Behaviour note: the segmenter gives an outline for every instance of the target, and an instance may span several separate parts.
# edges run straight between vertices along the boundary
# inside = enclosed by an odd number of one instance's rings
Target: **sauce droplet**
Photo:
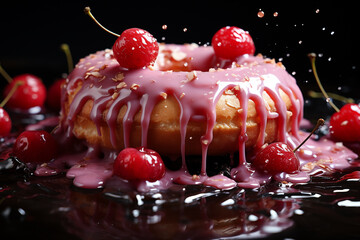
[[[257,12],[257,16],[260,18],[263,18],[265,14],[261,9],[260,9],[258,13]]]

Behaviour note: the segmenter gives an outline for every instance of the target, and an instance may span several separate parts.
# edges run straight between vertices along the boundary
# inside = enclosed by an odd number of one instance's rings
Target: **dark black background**
[[[130,27],[137,27],[149,30],[160,42],[177,43],[194,42],[204,44],[209,43],[214,33],[220,28],[227,25],[235,25],[249,31],[254,40],[257,52],[283,62],[289,72],[294,75],[304,93],[310,89],[317,90],[307,55],[311,51],[322,55],[317,60],[319,74],[327,90],[352,97],[358,97],[359,67],[359,16],[356,2],[337,1],[333,3],[312,1],[290,1],[278,3],[273,1],[203,1],[199,2],[181,1],[156,2],[152,1],[78,1],[28,1],[24,2],[14,1],[7,1],[0,6],[1,33],[0,38],[0,63],[12,76],[27,72],[39,75],[47,85],[67,70],[66,60],[59,47],[61,43],[69,43],[75,63],[82,57],[101,49],[111,48],[116,38],[100,29],[83,11],[85,6],[90,6],[93,13],[102,24],[113,31],[119,33]],[[256,15],[261,8],[265,15],[261,18]],[[167,29],[163,30],[162,25],[167,25]],[[6,83],[3,79],[0,86]],[[278,16],[274,17],[276,11]]]
[[[305,96],[307,91],[311,89],[318,91],[311,69],[307,54],[311,51],[322,55],[317,60],[319,74],[327,90],[359,99],[360,64],[359,57],[359,9],[356,1],[338,1],[334,3],[327,1],[290,1],[278,3],[273,1],[229,1],[219,0],[195,2],[177,1],[160,2],[89,0],[23,2],[6,0],[0,3],[0,63],[12,76],[28,72],[40,76],[48,86],[67,69],[66,59],[60,49],[62,42],[70,45],[75,63],[81,58],[93,52],[106,48],[111,48],[116,38],[101,30],[83,11],[85,6],[91,6],[93,13],[103,25],[115,32],[121,33],[125,28],[138,27],[148,30],[160,41],[163,37],[167,43],[177,43],[194,42],[204,44],[210,42],[213,35],[219,28],[228,25],[235,25],[249,31],[254,40],[257,52],[283,62],[289,72],[294,75]],[[296,223],[291,237],[303,239],[323,235],[331,239],[357,237],[356,220],[357,209],[343,209],[334,205],[337,196],[332,191],[340,186],[316,188],[316,194],[325,192],[321,198],[304,200],[301,205],[306,214],[293,217]],[[40,239],[47,239],[50,233],[54,239],[75,239],[65,231],[54,214],[49,214],[50,210],[57,206],[59,195],[50,195],[50,200],[44,197],[42,202],[34,203],[38,198],[33,198],[34,192],[30,186],[31,199],[26,199],[20,194],[30,194],[21,192],[13,200],[15,210],[20,206],[26,210],[28,215],[34,214],[41,217],[25,223],[19,227],[9,222],[5,226],[13,239],[17,236],[36,237]],[[320,104],[309,111],[321,112],[322,105]],[[263,19],[256,16],[260,9],[265,13]],[[0,77],[0,90],[7,83]],[[358,188],[345,186],[350,189],[348,197]],[[167,30],[162,29],[163,24],[167,24]],[[303,192],[309,191],[305,184]],[[277,11],[278,17],[272,16]],[[39,233],[43,238],[38,237]]]

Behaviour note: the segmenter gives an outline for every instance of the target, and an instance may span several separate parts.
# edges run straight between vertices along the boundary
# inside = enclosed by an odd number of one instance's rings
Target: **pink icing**
[[[162,92],[173,96],[178,102],[181,110],[180,121],[182,168],[175,172],[168,170],[163,178],[155,183],[141,182],[135,184],[138,190],[145,191],[164,189],[174,183],[187,184],[202,184],[222,189],[229,189],[236,186],[253,188],[270,181],[272,177],[265,174],[256,172],[246,160],[245,153],[247,111],[241,111],[242,127],[238,141],[239,157],[239,165],[231,171],[232,179],[219,175],[208,177],[206,173],[206,163],[208,147],[212,140],[212,130],[216,122],[216,116],[215,107],[218,100],[225,90],[232,89],[239,101],[242,108],[247,110],[247,104],[250,99],[254,102],[260,121],[260,132],[256,145],[260,146],[264,143],[265,129],[268,118],[276,118],[278,122],[278,140],[294,146],[300,142],[304,134],[298,130],[303,116],[303,98],[294,78],[288,74],[282,66],[260,56],[241,56],[234,62],[223,61],[216,58],[211,47],[200,47],[193,45],[165,45],[161,47],[173,53],[180,53],[180,57],[191,59],[188,68],[192,72],[184,71],[160,71],[164,64],[159,57],[154,67],[132,70],[121,68],[114,58],[110,50],[100,51],[81,60],[68,78],[66,89],[64,89],[62,103],[67,99],[67,93],[76,87],[77,81],[82,81],[83,85],[72,101],[68,115],[63,113],[57,133],[64,133],[66,139],[71,139],[75,118],[89,98],[94,101],[90,117],[97,127],[100,135],[100,124],[102,120],[102,113],[106,108],[110,108],[105,118],[110,130],[110,139],[112,144],[116,146],[116,120],[122,105],[127,105],[127,111],[123,121],[124,142],[126,147],[130,146],[130,131],[134,116],[141,108],[142,113],[141,120],[142,133],[141,144],[146,147],[150,117],[154,105],[160,101]],[[282,181],[305,182],[309,180],[309,175],[319,171],[326,170],[326,166],[332,169],[342,169],[349,166],[346,158],[356,158],[356,155],[344,147],[330,142],[321,142],[310,141],[298,152],[303,171],[295,175],[281,174],[273,177],[277,180]],[[72,154],[64,156],[45,166],[40,166],[37,170],[38,175],[51,172],[45,170],[53,165],[59,166],[59,162],[72,166],[67,173],[68,177],[73,178],[76,186],[91,188],[103,187],[106,181],[112,178],[112,163],[117,153],[105,151],[105,157],[100,159],[96,153],[76,158],[81,160],[75,161]],[[201,137],[202,155],[202,164],[200,176],[192,176],[187,172],[185,147],[185,141],[187,125],[190,120],[195,118],[206,119],[206,133]],[[286,132],[286,108],[280,96],[280,89],[288,95],[292,104],[292,123],[290,131]],[[269,112],[266,107],[262,95],[265,90],[274,101],[277,113]],[[121,82],[125,83],[127,87],[119,89],[115,87]],[[95,146],[88,148],[96,152],[100,150]],[[309,164],[316,161],[314,165]]]

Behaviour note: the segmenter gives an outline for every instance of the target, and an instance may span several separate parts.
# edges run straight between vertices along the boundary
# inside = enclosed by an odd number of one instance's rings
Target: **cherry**
[[[99,23],[91,13],[90,7],[86,7],[84,10],[100,27],[109,33],[118,37],[113,46],[113,53],[115,58],[118,62],[120,66],[130,69],[135,69],[149,66],[151,64],[156,60],[159,50],[159,46],[157,41],[150,33],[145,30],[138,28],[131,28],[126,30],[120,35],[108,30]]]
[[[235,58],[245,54],[249,54],[253,55],[255,51],[254,43],[249,33],[240,28],[233,26],[228,26],[223,28],[222,28],[216,32],[212,39],[212,45],[214,50],[217,57],[231,60]]]
[[[330,137],[337,141],[349,142],[360,141],[360,106],[357,104],[346,104],[337,112],[332,115],[329,122],[330,126]]]
[[[310,59],[313,71],[314,76],[318,85],[320,89],[327,101],[333,108],[336,112],[331,116],[329,124],[330,136],[334,141],[351,142],[360,141],[360,105],[351,103],[346,104],[340,109],[334,104],[329,96],[323,87],[317,73],[315,64],[316,54],[311,53],[307,55]]]
[[[12,122],[10,117],[9,115],[3,108],[15,92],[17,89],[22,83],[18,82],[18,83],[14,85],[14,86],[6,97],[0,104],[0,137],[6,137],[11,131],[12,126]]]
[[[56,142],[52,136],[52,135],[47,132],[43,130],[38,130],[36,131],[25,131],[20,134],[17,138],[14,144],[13,151],[13,155],[17,157],[21,161],[27,163],[41,163],[48,162],[53,159],[56,155],[57,151],[57,146]]]
[[[26,110],[37,106],[42,107],[45,101],[46,97],[46,89],[40,78],[30,74],[23,74],[13,78],[13,80],[5,87],[4,94],[5,96],[8,95],[12,88],[18,83],[22,83],[17,90],[9,100],[7,104],[8,108]]]
[[[285,143],[281,142],[276,142],[269,144],[265,144],[256,154],[254,158],[252,163],[254,167],[262,171],[267,173],[274,174],[283,172],[288,173],[293,173],[299,170],[300,165],[300,161],[295,155],[296,151],[305,143],[318,128],[325,123],[325,120],[319,119],[316,125],[309,135],[293,150]]]
[[[282,142],[275,142],[265,146],[257,153],[252,163],[254,166],[256,168],[267,173],[273,174],[283,172],[289,173],[293,173],[299,170],[300,164],[298,159],[288,145]]]
[[[159,50],[159,46],[156,39],[148,32],[142,29],[138,28],[131,28],[122,32],[122,33],[115,42],[113,46],[113,53],[115,58],[123,68],[133,69],[145,67],[155,62]]]
[[[1,107],[0,108],[0,138],[8,136],[10,132],[12,127],[12,123],[10,118],[7,112]]]
[[[54,110],[59,111],[61,107],[61,88],[64,83],[65,85],[66,80],[64,77],[59,79],[58,79],[49,87],[46,102],[49,107]],[[61,43],[61,50],[65,53],[67,61],[68,67],[68,73],[70,73],[73,69],[73,62],[71,52],[68,44],[63,43],[62,45]]]
[[[118,155],[114,162],[114,166],[113,170],[115,175],[127,180],[146,180],[151,182],[155,182],[163,177],[165,173],[165,166],[160,156],[156,151],[142,147],[137,148],[126,148],[121,151]]]

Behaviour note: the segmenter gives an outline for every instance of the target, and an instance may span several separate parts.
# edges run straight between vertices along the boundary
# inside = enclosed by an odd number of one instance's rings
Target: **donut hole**
[[[218,66],[215,56],[212,51],[208,51],[207,47],[203,47],[199,48],[197,44],[186,44],[182,47],[169,44],[166,46],[161,44],[159,54],[154,66],[155,69],[161,71],[171,71],[178,72],[182,71],[185,72],[198,71],[202,71],[206,72],[210,69]],[[190,50],[196,49],[197,55],[194,51],[191,55],[186,52]]]

